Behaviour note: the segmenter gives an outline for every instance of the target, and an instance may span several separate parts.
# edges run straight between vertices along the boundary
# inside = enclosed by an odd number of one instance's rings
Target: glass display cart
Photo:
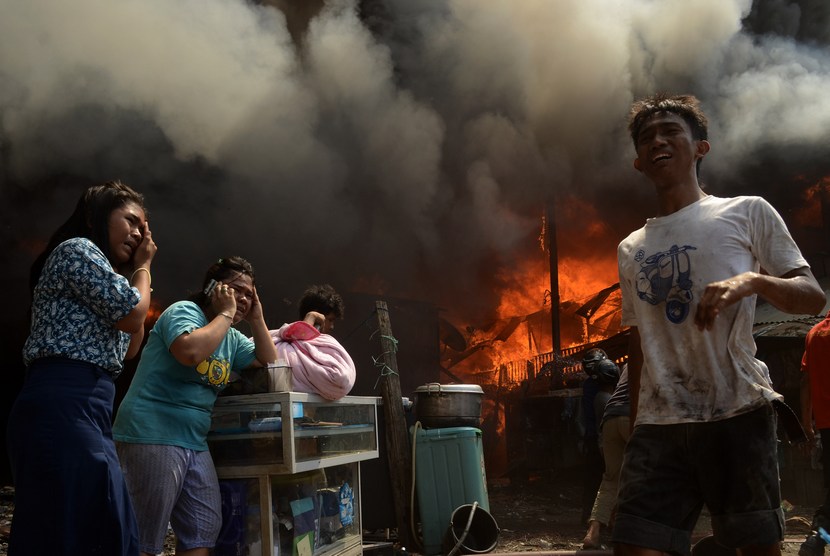
[[[218,556],[331,556],[360,554],[362,550],[360,506],[360,461],[378,457],[377,418],[378,397],[347,396],[336,401],[329,401],[316,395],[291,392],[278,392],[220,397],[215,404],[208,442],[220,482],[223,504],[223,527],[214,554]]]

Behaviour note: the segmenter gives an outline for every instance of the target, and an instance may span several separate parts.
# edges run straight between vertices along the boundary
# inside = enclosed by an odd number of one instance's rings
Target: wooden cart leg
[[[260,475],[258,478],[259,482],[260,499],[261,537],[262,543],[261,545],[262,549],[261,556],[272,556],[273,552],[274,540],[273,535],[272,496],[271,481],[269,475]]]

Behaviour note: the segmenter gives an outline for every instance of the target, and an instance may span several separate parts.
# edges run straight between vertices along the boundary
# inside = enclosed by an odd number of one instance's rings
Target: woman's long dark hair
[[[204,289],[212,278],[218,282],[228,282],[242,274],[250,276],[253,284],[255,284],[255,274],[252,266],[246,259],[236,256],[231,257],[218,259],[207,271],[202,284],[202,289],[190,295],[187,299],[202,307],[206,307],[210,302],[209,297],[204,294]]]
[[[115,210],[131,202],[142,208],[147,216],[143,196],[119,181],[110,181],[102,184],[89,187],[80,197],[72,214],[52,235],[45,250],[41,253],[31,266],[29,283],[30,289],[33,291],[39,279],[46,260],[55,248],[64,241],[76,237],[87,238],[97,245],[109,260],[109,215]]]

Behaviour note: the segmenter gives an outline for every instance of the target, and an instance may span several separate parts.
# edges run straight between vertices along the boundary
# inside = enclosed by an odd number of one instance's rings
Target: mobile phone
[[[208,283],[204,290],[204,295],[209,298],[211,294],[215,288],[218,284],[218,283],[215,279],[211,279]]]

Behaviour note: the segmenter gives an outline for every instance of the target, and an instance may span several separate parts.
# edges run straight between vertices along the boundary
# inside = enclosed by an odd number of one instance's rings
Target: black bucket
[[[452,514],[449,527],[444,537],[442,545],[443,554],[447,555],[459,544],[456,554],[481,554],[488,553],[494,550],[496,546],[499,532],[498,526],[495,520],[488,512],[477,505],[467,504],[455,509]],[[470,525],[467,534],[463,535],[469,521]],[[470,520],[471,512],[474,512]]]

